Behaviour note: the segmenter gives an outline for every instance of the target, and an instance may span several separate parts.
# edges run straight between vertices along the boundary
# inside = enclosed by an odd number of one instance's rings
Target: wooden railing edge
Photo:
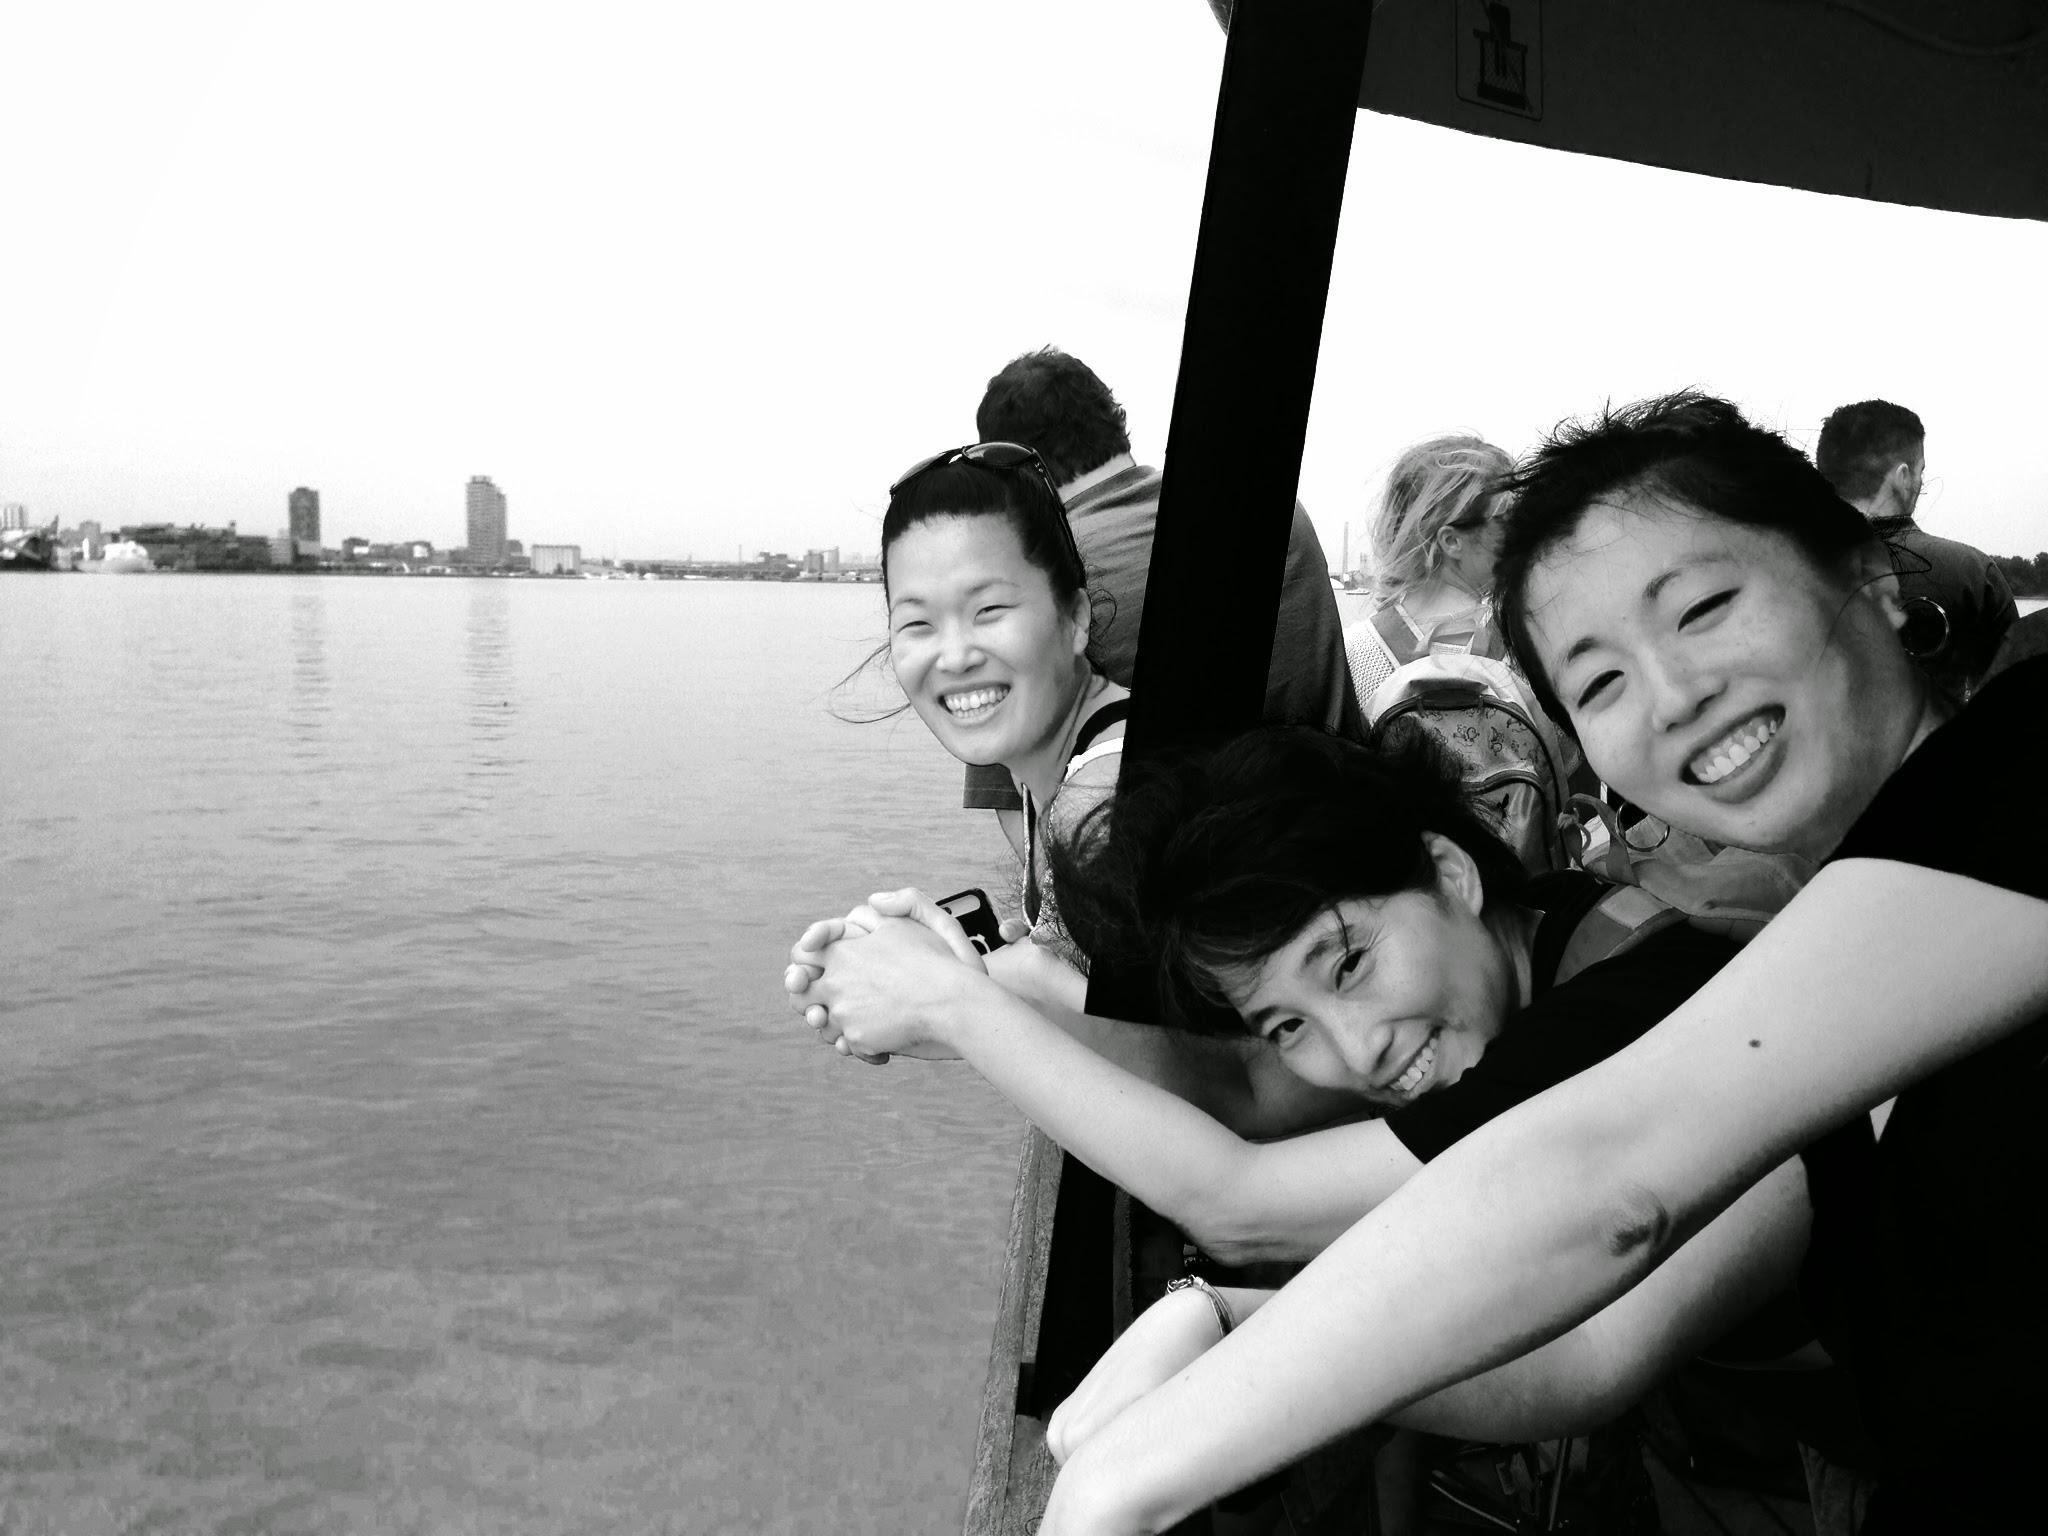
[[[1021,1149],[963,1530],[964,1536],[1000,1536],[1007,1531],[1028,1530],[1036,1520],[1045,1490],[1013,1489],[1012,1470],[1019,1450],[1032,1451],[1031,1461],[1043,1461],[1042,1447],[1017,1446],[1021,1379],[1036,1355],[1063,1157],[1057,1145],[1035,1128],[1027,1128]],[[1027,1421],[1027,1433],[1043,1433],[1034,1421]],[[1032,1507],[1026,1511],[1017,1504],[1020,1494]]]

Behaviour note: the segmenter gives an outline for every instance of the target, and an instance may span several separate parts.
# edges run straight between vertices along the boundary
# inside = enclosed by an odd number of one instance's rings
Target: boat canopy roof
[[[2048,0],[1691,0],[1681,5],[1628,0],[1382,0],[1373,6],[1370,45],[1359,97],[1360,107],[1489,137],[1744,181],[1983,215],[2048,220]],[[1208,0],[1226,26],[1233,0]]]

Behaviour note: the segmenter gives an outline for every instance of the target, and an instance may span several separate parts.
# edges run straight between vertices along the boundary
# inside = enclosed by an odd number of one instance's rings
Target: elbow
[[[1318,1255],[1331,1239],[1331,1235],[1278,1230],[1273,1223],[1242,1214],[1218,1210],[1212,1205],[1205,1208],[1190,1208],[1173,1216],[1185,1235],[1208,1258],[1228,1268],[1271,1262],[1306,1262]]]
[[[1590,1103],[1583,1095],[1584,1080],[1606,1069],[1599,1068],[1537,1100],[1538,1106],[1559,1100],[1536,1136],[1523,1140],[1526,1165],[1546,1170],[1544,1180],[1577,1192],[1580,1215],[1571,1225],[1571,1245],[1625,1291],[1654,1270],[1691,1232],[1684,1193],[1674,1200],[1670,1180],[1659,1173],[1673,1164],[1668,1145],[1682,1134],[1661,1116],[1648,1116],[1625,1094]],[[1511,1122],[1534,1104],[1502,1119]]]
[[[1599,1233],[1606,1253],[1636,1277],[1649,1273],[1676,1245],[1677,1224],[1667,1203],[1656,1191],[1641,1183],[1623,1181],[1606,1198],[1599,1213]]]

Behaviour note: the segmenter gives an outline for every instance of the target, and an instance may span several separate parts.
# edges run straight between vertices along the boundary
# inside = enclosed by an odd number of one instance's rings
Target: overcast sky
[[[1202,0],[900,0],[670,5],[96,3],[71,0],[0,10],[0,497],[63,520],[215,522],[274,532],[295,484],[321,490],[324,535],[461,542],[464,482],[488,473],[508,495],[511,536],[628,557],[874,546],[885,484],[910,460],[969,439],[982,383],[1010,355],[1052,341],[1090,361],[1125,401],[1141,457],[1164,447],[1223,39]],[[1402,446],[1437,431],[1473,429],[1518,452],[1563,415],[1691,383],[1729,394],[1806,446],[1834,404],[1877,395],[1913,405],[1929,423],[1927,526],[2005,553],[2048,547],[2048,472],[2038,371],[2048,352],[2048,227],[1853,203],[1550,154],[1362,115],[1301,488],[1334,561]]]

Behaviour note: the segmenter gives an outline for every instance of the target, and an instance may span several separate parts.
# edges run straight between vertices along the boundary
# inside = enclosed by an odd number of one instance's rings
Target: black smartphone
[[[937,905],[957,920],[973,945],[984,955],[1004,945],[996,914],[985,892],[978,888],[972,888],[940,899]]]

